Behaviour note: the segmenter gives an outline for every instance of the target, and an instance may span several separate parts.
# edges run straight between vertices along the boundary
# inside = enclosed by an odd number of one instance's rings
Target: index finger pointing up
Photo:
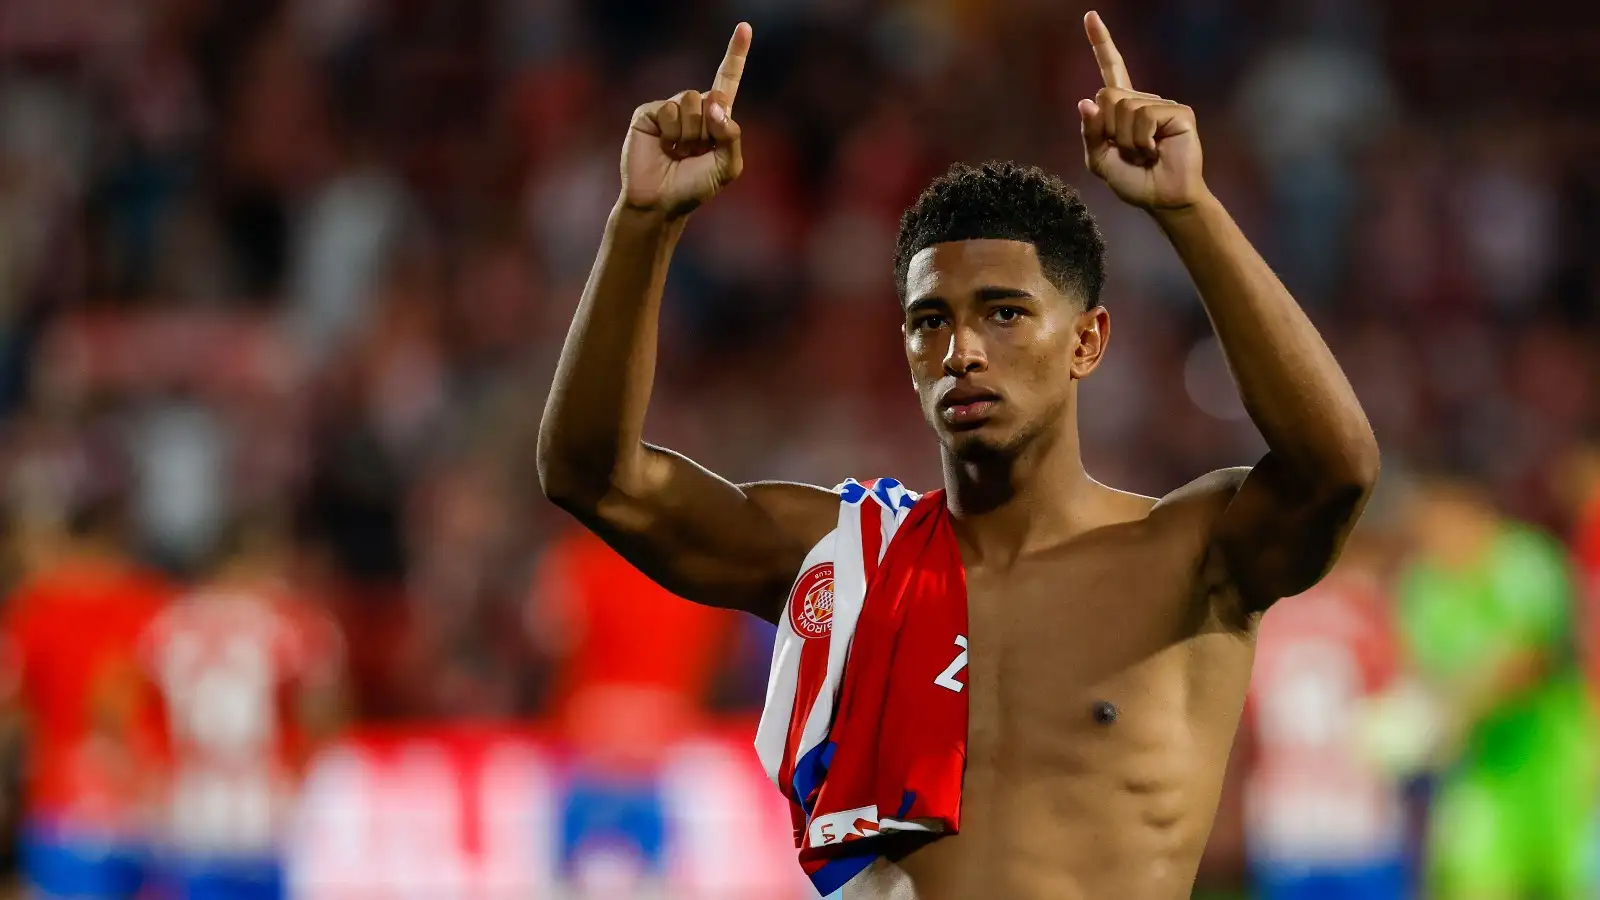
[[[1091,11],[1085,16],[1085,28],[1106,87],[1132,90],[1131,80],[1125,67],[1122,57],[1114,45],[1109,30],[1097,12]]]
[[[726,53],[715,78],[712,89],[725,97],[727,110],[731,113],[752,39],[753,31],[748,23],[740,22],[730,40]]]

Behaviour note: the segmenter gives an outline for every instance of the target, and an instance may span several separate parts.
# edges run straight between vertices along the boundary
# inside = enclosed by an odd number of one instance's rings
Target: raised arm
[[[1347,378],[1305,314],[1203,182],[1201,150],[1192,109],[1133,89],[1121,57],[1099,15],[1090,12],[1085,25],[1105,83],[1094,100],[1080,100],[1087,163],[1123,200],[1149,210],[1184,262],[1199,291],[1249,415],[1270,451],[1248,474],[1220,473],[1206,483],[1232,496],[1214,524],[1210,544],[1248,613],[1309,588],[1330,568],[1375,483],[1380,462],[1376,440]]]
[[[749,25],[738,26],[709,94],[691,91],[637,108],[622,152],[622,193],[609,219],[598,256],[564,346],[542,420],[537,454],[543,492],[663,587],[697,603],[747,610],[774,622],[781,612],[787,589],[810,547],[830,530],[837,516],[837,497],[811,486],[776,483],[734,485],[678,454],[643,443],[641,435],[654,375],[659,309],[669,260],[689,214],[741,174],[740,128],[730,116],[752,36]]]

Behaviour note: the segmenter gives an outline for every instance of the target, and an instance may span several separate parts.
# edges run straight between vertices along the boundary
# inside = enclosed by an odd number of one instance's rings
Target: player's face
[[[1095,367],[1105,346],[1109,322],[1103,307],[1085,312],[1080,299],[1062,294],[1043,273],[1034,246],[1025,242],[987,239],[943,243],[924,249],[910,261],[907,277],[904,334],[906,354],[925,417],[956,457],[1014,450],[1058,423],[1068,410],[1074,380],[1085,376]]]

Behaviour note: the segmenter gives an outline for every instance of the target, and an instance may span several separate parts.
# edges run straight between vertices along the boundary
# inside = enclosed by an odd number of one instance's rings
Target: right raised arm
[[[739,25],[710,93],[688,92],[637,109],[622,154],[623,193],[609,218],[597,259],[564,346],[541,424],[538,451],[539,476],[544,493],[663,587],[694,602],[748,611],[774,622],[781,613],[788,588],[810,548],[833,527],[839,504],[834,493],[806,485],[780,483],[732,484],[678,454],[643,443],[641,435],[654,374],[660,302],[670,258],[690,212],[737,177],[742,167],[738,127],[730,115],[751,37],[749,25]]]

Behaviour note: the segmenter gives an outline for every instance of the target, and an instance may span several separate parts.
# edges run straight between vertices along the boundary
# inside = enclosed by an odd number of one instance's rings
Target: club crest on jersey
[[[833,563],[821,563],[805,571],[796,582],[788,604],[790,625],[798,635],[808,640],[827,637],[831,632],[835,589]]]

